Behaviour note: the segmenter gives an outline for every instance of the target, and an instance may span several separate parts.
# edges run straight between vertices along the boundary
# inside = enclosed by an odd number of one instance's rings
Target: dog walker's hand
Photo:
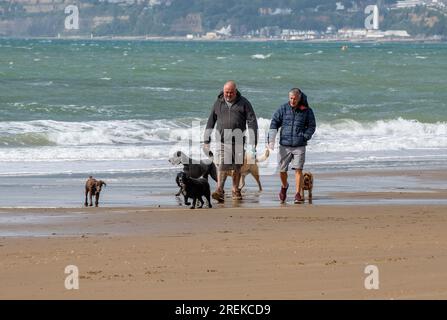
[[[205,155],[209,156],[210,150],[210,144],[207,143],[203,144],[203,145],[202,149],[205,154]]]
[[[253,158],[256,158],[257,153],[256,148],[257,147],[253,147],[251,151]]]
[[[248,145],[247,148],[247,152],[251,154],[254,157],[256,154],[256,146],[252,145]]]

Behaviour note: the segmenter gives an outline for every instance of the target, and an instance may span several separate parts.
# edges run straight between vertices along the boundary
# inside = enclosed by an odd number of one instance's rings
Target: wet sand
[[[40,235],[36,237],[0,237],[1,299],[19,298],[32,299],[317,299],[370,299],[447,298],[447,256],[445,252],[447,245],[447,206],[400,206],[388,205],[366,206],[323,206],[306,204],[279,206],[273,210],[269,208],[224,208],[211,210],[126,208],[48,209],[2,209],[0,217],[15,215],[22,218],[21,227]],[[376,265],[379,269],[379,290],[366,290],[364,286],[366,275],[363,271],[367,265]],[[79,269],[79,290],[65,290],[66,265],[76,265]],[[23,222],[29,217],[46,215],[48,220]],[[14,229],[14,221],[2,223],[2,228]]]
[[[311,170],[314,175],[314,204],[335,205],[342,205],[347,204],[358,205],[377,204],[379,199],[384,204],[447,204],[447,198],[442,195],[446,192],[447,170],[420,170],[416,169],[396,170],[388,168],[371,170],[343,170],[327,172],[315,170]],[[0,209],[4,207],[75,208],[83,208],[86,176],[80,175],[56,175],[54,176],[33,176],[0,178]],[[175,199],[174,194],[178,192],[178,188],[175,182],[176,169],[165,173],[111,174],[104,174],[98,177],[107,182],[107,187],[102,190],[100,205],[104,207],[114,208],[119,207],[151,207],[174,208],[179,207],[180,199]],[[263,193],[258,192],[258,187],[252,176],[246,176],[245,201],[236,206],[243,207],[270,207],[274,208],[278,206],[277,196],[279,189],[279,178],[278,174],[261,175]],[[215,189],[215,182],[210,179],[211,188]],[[227,180],[227,190],[231,184],[231,179]],[[408,194],[407,199],[402,199],[401,194]],[[293,196],[293,187],[291,187],[289,197]],[[226,207],[235,207],[231,201]]]

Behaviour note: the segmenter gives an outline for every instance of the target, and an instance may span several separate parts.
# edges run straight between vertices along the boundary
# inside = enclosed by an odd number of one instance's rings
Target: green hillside
[[[363,28],[366,15],[363,11],[368,4],[380,4],[380,29],[405,29],[412,35],[440,35],[447,36],[447,8],[422,6],[412,8],[390,9],[396,1],[389,0],[367,1],[291,0],[227,0],[223,1],[207,0],[126,0],[79,0],[74,2],[66,0],[14,0],[8,1],[0,0],[0,36],[39,36],[74,35],[88,35],[92,34],[100,36],[110,35],[129,36],[183,36],[187,34],[201,35],[231,25],[231,36],[258,35],[265,28],[325,31],[331,26],[336,30],[342,28]],[[63,10],[70,4],[75,4],[79,9],[79,29],[68,30],[63,26],[68,15]]]

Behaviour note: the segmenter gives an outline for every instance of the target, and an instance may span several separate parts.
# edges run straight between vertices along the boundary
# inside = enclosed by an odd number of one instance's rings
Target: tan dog
[[[106,186],[105,182],[101,180],[97,180],[90,176],[85,185],[85,201],[84,206],[88,206],[87,198],[89,194],[89,198],[90,202],[89,206],[93,206],[92,199],[93,196],[95,196],[95,206],[98,207],[100,194],[103,185]]]
[[[252,174],[258,185],[259,191],[263,191],[260,179],[259,168],[257,163],[265,161],[269,157],[270,153],[269,149],[266,149],[263,155],[257,158],[254,162],[250,153],[246,152],[244,158],[244,162],[241,168],[241,177],[239,185],[240,191],[245,185],[245,178],[248,174]],[[226,172],[225,180],[229,176],[233,176],[233,170],[231,170]]]
[[[305,190],[309,191],[308,192],[308,199],[309,203],[312,203],[312,199],[313,181],[313,174],[309,172],[305,172],[307,173],[304,173],[302,186],[301,195],[302,193],[303,202],[305,199]]]

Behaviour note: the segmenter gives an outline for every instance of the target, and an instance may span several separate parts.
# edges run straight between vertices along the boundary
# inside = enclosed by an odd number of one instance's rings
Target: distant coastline
[[[296,39],[262,38],[229,37],[225,38],[210,39],[197,37],[197,38],[190,39],[180,36],[99,36],[82,36],[38,37],[8,37],[0,36],[1,40],[15,39],[22,40],[75,40],[116,41],[165,41],[188,42],[293,42],[316,43],[447,43],[447,39],[419,38],[411,38],[367,39],[354,39],[338,38],[316,39]]]

